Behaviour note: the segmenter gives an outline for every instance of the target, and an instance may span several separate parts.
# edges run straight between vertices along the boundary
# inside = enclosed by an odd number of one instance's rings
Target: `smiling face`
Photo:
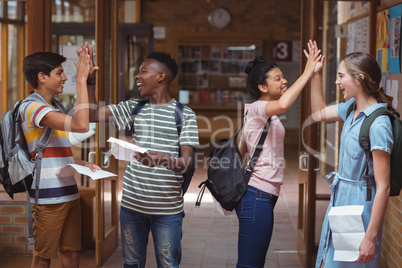
[[[38,74],[42,78],[43,84],[47,91],[52,93],[55,94],[61,93],[63,92],[64,84],[67,79],[66,75],[64,74],[64,70],[62,66],[60,65],[51,71],[49,76],[46,75],[42,73],[42,72]]]
[[[156,92],[155,90],[159,87],[159,84],[164,73],[159,62],[153,59],[146,58],[142,63],[139,69],[139,73],[135,77],[137,86],[141,96],[149,96]]]
[[[278,100],[287,89],[287,81],[284,76],[284,75],[281,70],[277,67],[276,67],[272,69],[267,73],[267,77],[265,81],[267,85],[260,85],[260,89],[262,92],[262,96],[266,97],[269,100]]]
[[[343,90],[343,96],[345,100],[349,99],[353,97],[356,98],[356,96],[362,93],[362,87],[359,81],[358,81],[352,76],[348,73],[346,66],[342,60],[339,65],[338,72],[338,76],[336,81],[335,82],[338,87],[342,90]]]

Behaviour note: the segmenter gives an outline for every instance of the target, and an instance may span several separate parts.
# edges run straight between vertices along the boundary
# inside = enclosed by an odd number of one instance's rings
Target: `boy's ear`
[[[158,75],[158,82],[162,82],[166,77],[166,73],[162,71],[162,73],[161,71]]]
[[[43,72],[39,72],[37,76],[39,82],[44,83],[47,75],[46,76]]]

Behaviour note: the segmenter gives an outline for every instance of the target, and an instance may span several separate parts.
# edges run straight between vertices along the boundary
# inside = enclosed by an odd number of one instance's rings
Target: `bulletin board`
[[[388,33],[387,31],[389,45],[388,62],[389,67],[388,70],[389,73],[401,73],[401,55],[400,57],[401,48],[400,46],[401,42],[400,38],[401,34],[401,22],[402,8],[402,4],[389,8],[389,14]]]
[[[393,98],[392,106],[402,115],[402,92],[400,92],[399,88],[402,87],[402,75],[400,74],[389,73],[386,77],[386,85],[385,90],[386,94],[392,96]]]
[[[376,36],[376,52],[377,59],[382,71],[382,80],[381,85],[384,89],[387,95],[393,96],[393,107],[397,109],[401,114],[402,108],[402,94],[400,88],[402,87],[401,60],[401,30],[402,4],[399,4],[383,11],[377,13]]]
[[[391,7],[377,14],[376,31],[376,52],[377,60],[381,68],[383,73],[401,73],[401,24],[402,8],[402,4]]]
[[[382,71],[383,72],[387,72],[388,62],[388,46],[389,48],[388,39],[388,21],[389,23],[388,17],[389,13],[387,9],[377,14],[376,33],[376,57]]]

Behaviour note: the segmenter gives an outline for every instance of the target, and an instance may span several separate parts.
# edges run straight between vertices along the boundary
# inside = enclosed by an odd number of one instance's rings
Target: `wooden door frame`
[[[44,51],[50,51],[51,45],[51,0],[28,0],[27,7],[28,7],[27,14],[28,19],[27,26],[27,51],[28,55],[35,52]]]
[[[112,91],[117,89],[117,75],[116,71],[117,61],[117,38],[118,0],[97,0],[96,5],[95,37],[97,46],[96,63],[99,67],[97,82],[98,90],[98,101],[108,98],[111,103],[116,103],[116,94]],[[96,215],[97,223],[95,229],[96,244],[95,245],[95,256],[96,266],[99,267],[107,260],[117,247],[118,243],[118,231],[117,192],[117,179],[112,179],[112,203],[112,228],[106,235],[104,222],[105,214],[104,198],[103,194],[105,187],[105,180],[97,180],[95,201],[96,205]],[[96,153],[97,163],[103,163],[103,155],[108,151],[106,137],[107,133],[100,133],[99,128],[99,124],[108,124],[100,121],[97,125],[97,129],[95,137],[98,144],[96,148]],[[118,161],[114,158],[109,158],[110,165],[113,170],[118,170]],[[112,61],[108,64],[112,66],[107,65],[107,56]],[[110,88],[106,88],[108,85],[108,80]],[[104,130],[109,128],[105,126]],[[106,44],[107,40],[110,43]]]
[[[299,170],[299,189],[298,220],[297,245],[300,257],[304,267],[313,267],[315,251],[315,226],[316,194],[316,173],[315,168],[317,164],[315,156],[308,152],[307,174],[303,171]],[[301,17],[301,41],[302,47],[305,47],[310,39],[319,41],[318,31],[319,23],[319,17],[317,11],[321,5],[319,0],[302,0]],[[306,87],[302,92],[300,96],[300,120],[299,127],[300,131],[299,136],[299,156],[302,151],[307,151],[303,146],[301,137],[306,137],[307,145],[312,148],[316,148],[319,144],[317,138],[318,128],[317,124],[310,124],[307,128],[303,129],[304,120],[311,114],[310,104],[311,86],[309,82]],[[303,53],[301,53],[301,74],[306,64],[307,60]]]

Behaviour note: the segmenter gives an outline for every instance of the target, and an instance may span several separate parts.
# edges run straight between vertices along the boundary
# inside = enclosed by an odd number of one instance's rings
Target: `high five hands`
[[[312,41],[311,38],[308,43],[307,42],[309,52],[307,52],[304,48],[303,52],[308,60],[310,55],[314,55],[318,52],[322,52],[318,48],[316,41]],[[314,74],[319,73],[322,68],[325,61],[325,55],[322,55],[318,62],[316,64],[314,68]]]
[[[83,49],[88,52],[89,58],[89,69],[88,80],[87,78],[88,83],[92,84],[96,82],[96,74],[99,69],[99,67],[94,65],[93,56],[93,46],[88,44],[88,42],[85,42],[85,43],[81,45],[81,51],[79,51],[77,50],[76,52],[79,57],[80,53]]]

